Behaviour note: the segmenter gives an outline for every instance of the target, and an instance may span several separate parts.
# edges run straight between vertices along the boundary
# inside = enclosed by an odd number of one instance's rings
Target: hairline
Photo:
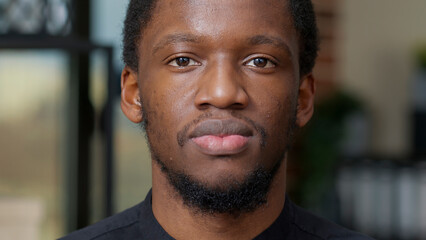
[[[140,55],[139,48],[144,36],[143,33],[148,26],[152,21],[154,13],[157,8],[157,4],[159,0],[152,0],[150,8],[147,12],[148,16],[144,19],[139,16],[139,21],[140,26],[138,34],[135,34],[134,41],[136,60],[135,58],[136,63],[133,62],[129,64],[125,62],[125,57],[123,56],[124,61],[126,66],[137,72],[139,71],[139,61]],[[309,71],[304,71],[302,64],[302,54],[306,54],[306,41],[310,39],[306,36],[302,37],[302,30],[297,27],[295,16],[295,11],[296,11],[292,5],[292,0],[285,0],[286,2],[285,6],[290,15],[291,25],[295,31],[298,45],[298,54],[297,59],[299,66],[299,71],[300,77],[308,74],[312,72],[313,67],[309,66]],[[315,44],[316,50],[316,54],[314,54],[313,65],[315,65],[315,60],[317,56],[318,49],[319,43],[318,36],[315,36],[315,40],[318,42]],[[316,34],[318,34],[317,26],[315,26]],[[310,0],[309,1],[312,6],[312,1]],[[314,20],[315,25],[316,25],[316,20]],[[305,65],[311,65],[306,63],[305,63]],[[123,54],[124,52],[124,46],[123,48]],[[127,14],[126,19],[127,21]]]

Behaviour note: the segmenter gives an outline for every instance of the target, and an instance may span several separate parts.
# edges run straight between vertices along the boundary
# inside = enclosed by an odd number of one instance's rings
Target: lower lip
[[[211,135],[207,135],[195,138],[192,138],[192,141],[208,154],[214,155],[218,155],[235,154],[242,152],[246,147],[248,145],[249,137],[238,135],[217,136]]]

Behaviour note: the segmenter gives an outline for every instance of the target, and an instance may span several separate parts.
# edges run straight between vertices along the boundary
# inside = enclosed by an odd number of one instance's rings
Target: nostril
[[[241,89],[235,89],[238,91],[222,91],[221,94],[215,94],[215,92],[209,91],[203,91],[198,92],[195,98],[195,104],[197,108],[202,109],[206,109],[210,107],[213,107],[221,109],[229,108],[232,109],[243,109],[248,106],[249,98],[245,90],[240,88]]]
[[[206,109],[212,104],[206,103],[202,103],[197,106],[201,109]]]
[[[235,103],[230,107],[237,109],[241,109],[245,108],[245,104],[241,103]]]

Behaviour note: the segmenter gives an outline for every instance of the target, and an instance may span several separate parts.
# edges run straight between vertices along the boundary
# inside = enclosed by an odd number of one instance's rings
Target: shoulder
[[[332,222],[317,216],[303,209],[288,201],[289,207],[287,208],[291,217],[290,221],[293,226],[300,233],[297,235],[303,235],[310,236],[309,239],[316,239],[339,240],[372,240],[372,238],[350,230],[336,224]]]
[[[136,236],[138,229],[139,214],[142,206],[143,202],[120,213],[100,221],[92,225],[76,231],[58,240],[101,240],[118,239],[115,237],[126,235],[132,236]]]

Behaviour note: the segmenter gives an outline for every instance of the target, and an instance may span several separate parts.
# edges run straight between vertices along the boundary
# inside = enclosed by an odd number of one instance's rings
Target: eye
[[[168,64],[175,67],[183,67],[194,66],[198,66],[201,64],[188,57],[178,57],[173,59],[172,59]]]
[[[252,59],[245,64],[248,66],[250,66],[260,68],[272,68],[276,66],[276,64],[272,62],[272,61],[266,58],[262,57],[258,57],[253,59]]]

